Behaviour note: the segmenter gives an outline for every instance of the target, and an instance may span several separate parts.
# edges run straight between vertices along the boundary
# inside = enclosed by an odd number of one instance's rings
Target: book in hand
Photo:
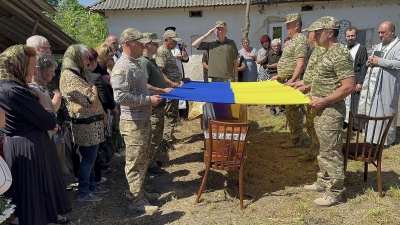
[[[378,57],[381,58],[383,57],[384,53],[383,51],[374,51],[374,54],[373,55]]]

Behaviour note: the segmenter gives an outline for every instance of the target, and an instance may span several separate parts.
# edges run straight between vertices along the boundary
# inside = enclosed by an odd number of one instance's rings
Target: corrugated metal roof
[[[99,11],[112,10],[135,9],[148,9],[171,8],[189,7],[210,6],[238,5],[245,5],[247,0],[99,0],[99,1],[87,7],[90,10]],[[288,2],[302,2],[305,0],[251,0],[251,4],[272,4]],[[310,1],[341,1],[339,0],[307,0]]]
[[[241,5],[246,4],[246,0],[101,0],[87,7],[91,10],[111,10],[134,9],[146,9],[167,8],[191,7],[202,6],[210,6],[233,5]]]

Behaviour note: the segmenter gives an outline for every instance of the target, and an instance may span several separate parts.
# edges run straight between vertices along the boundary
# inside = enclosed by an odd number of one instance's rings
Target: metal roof
[[[96,11],[117,10],[145,9],[154,9],[169,8],[196,7],[207,6],[205,7],[214,6],[242,5],[246,5],[246,0],[99,0],[99,1],[87,7],[90,10]],[[304,0],[251,0],[251,4],[272,4],[288,2],[304,2]],[[323,0],[316,0],[319,1],[325,1]],[[330,1],[336,1],[332,0]]]
[[[62,30],[59,26],[42,13],[45,11],[51,13],[57,12],[56,10],[44,0],[0,0],[0,31],[0,52],[1,52],[10,46],[17,44],[25,44],[27,38],[33,35],[40,35],[46,37],[50,43],[54,54],[61,54],[72,44],[77,42],[65,33]]]

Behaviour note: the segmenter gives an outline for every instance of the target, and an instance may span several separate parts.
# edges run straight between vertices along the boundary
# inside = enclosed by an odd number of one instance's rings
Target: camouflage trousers
[[[318,111],[314,121],[315,130],[320,144],[320,150],[317,159],[319,164],[320,170],[317,174],[317,185],[319,186],[326,187],[326,194],[332,197],[336,197],[340,195],[344,189],[344,175],[342,145],[342,132],[345,110],[345,106],[343,101],[327,106]]]
[[[155,161],[158,160],[163,161],[161,158],[161,153],[159,149],[159,147],[162,143],[163,139],[164,127],[165,108],[163,107],[161,108],[153,108],[150,120],[151,120],[151,125],[152,133],[150,149],[150,168],[156,166]]]
[[[174,127],[179,120],[179,110],[178,106],[179,104],[179,100],[174,100],[168,99],[166,100],[165,115],[165,121],[163,138],[166,142],[170,142],[174,140],[173,139]]]
[[[286,116],[289,123],[290,131],[290,139],[294,140],[296,139],[300,139],[300,138],[302,134],[304,115],[304,106],[302,105],[286,105],[285,110],[286,108]]]
[[[143,186],[149,164],[149,160],[150,152],[149,148],[151,139],[151,125],[150,120],[136,120],[132,121],[124,120],[120,120],[120,130],[123,137],[125,141],[126,147],[126,159],[125,172],[129,187],[130,192],[134,199],[140,199],[144,193]]]
[[[310,152],[311,156],[316,157],[318,156],[319,152],[319,147],[320,149],[318,138],[316,134],[315,128],[314,125],[314,119],[316,115],[316,110],[314,110],[311,106],[307,105],[306,106],[306,125],[308,137],[310,138],[311,145],[310,148]]]

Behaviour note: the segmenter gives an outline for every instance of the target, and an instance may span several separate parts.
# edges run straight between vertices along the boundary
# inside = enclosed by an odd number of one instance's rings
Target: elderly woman
[[[45,94],[49,102],[53,103],[50,106],[52,112],[56,114],[60,110],[62,99],[61,93],[57,90],[50,91],[51,89],[49,84],[55,75],[55,69],[57,68],[57,64],[51,55],[45,54],[39,54],[37,57],[37,71],[34,75],[32,82],[29,86]],[[63,122],[60,117],[57,117],[58,129],[57,133],[54,134],[54,140],[56,144],[56,147],[60,162],[61,167],[63,170],[65,163],[65,146],[67,131],[67,127],[64,120]],[[65,104],[62,106],[65,107]]]
[[[267,55],[266,59],[263,65],[264,67],[268,72],[268,79],[270,79],[274,76],[278,74],[277,69],[277,65],[282,55],[281,44],[281,39],[277,38],[279,39],[273,39],[271,43],[272,51],[268,52]],[[274,105],[270,105],[270,114],[273,115],[277,115],[277,114],[276,110]],[[279,112],[278,114],[285,114],[285,108],[283,105],[279,106]]]
[[[263,65],[264,65],[267,57],[267,53],[272,50],[270,45],[271,43],[271,39],[268,35],[264,35],[260,38],[260,42],[262,46],[262,48],[258,50],[257,55],[257,64],[260,64],[260,68],[259,66],[257,81],[264,81],[268,79],[268,73],[266,69],[265,69]]]
[[[105,116],[100,102],[98,98],[98,94],[96,86],[89,82],[86,70],[89,63],[89,55],[88,48],[84,45],[80,44],[70,45],[64,55],[60,83],[60,89],[68,103],[67,107],[71,118],[71,123],[72,139],[75,145],[79,146],[79,150],[82,157],[79,169],[78,201],[99,201],[103,199],[95,195],[108,192],[108,190],[96,186],[94,180],[94,165],[97,154],[98,147],[100,142],[104,141],[104,122]]]
[[[66,219],[59,221],[58,214],[68,213],[71,209],[69,198],[67,193],[54,143],[48,131],[56,131],[56,117],[51,110],[44,94],[28,86],[32,79],[36,70],[36,53],[34,48],[21,45],[17,45],[7,48],[0,56],[0,106],[6,113],[6,126],[1,129],[5,139],[4,146],[5,159],[12,173],[13,181],[9,194],[16,207],[14,215],[18,218],[20,224],[33,224],[66,223]]]
[[[103,109],[106,114],[109,109],[112,115],[118,115],[119,113],[117,106],[114,100],[112,95],[108,92],[107,86],[104,82],[100,74],[94,73],[95,70],[98,65],[97,61],[98,57],[98,53],[92,48],[89,48],[89,60],[90,64],[88,66],[88,75],[89,79],[97,88],[98,92],[98,96],[103,108]],[[107,181],[107,178],[101,176],[101,164],[96,159],[94,170],[95,168],[95,179],[96,185]]]
[[[257,54],[256,56],[257,51],[256,49],[250,46],[250,42],[248,38],[243,38],[242,41],[242,46],[243,48],[239,50],[239,55],[240,55],[244,58],[244,62],[246,65],[245,69],[243,71],[243,82],[253,82],[257,81],[257,76],[258,78],[256,59],[257,61]]]

